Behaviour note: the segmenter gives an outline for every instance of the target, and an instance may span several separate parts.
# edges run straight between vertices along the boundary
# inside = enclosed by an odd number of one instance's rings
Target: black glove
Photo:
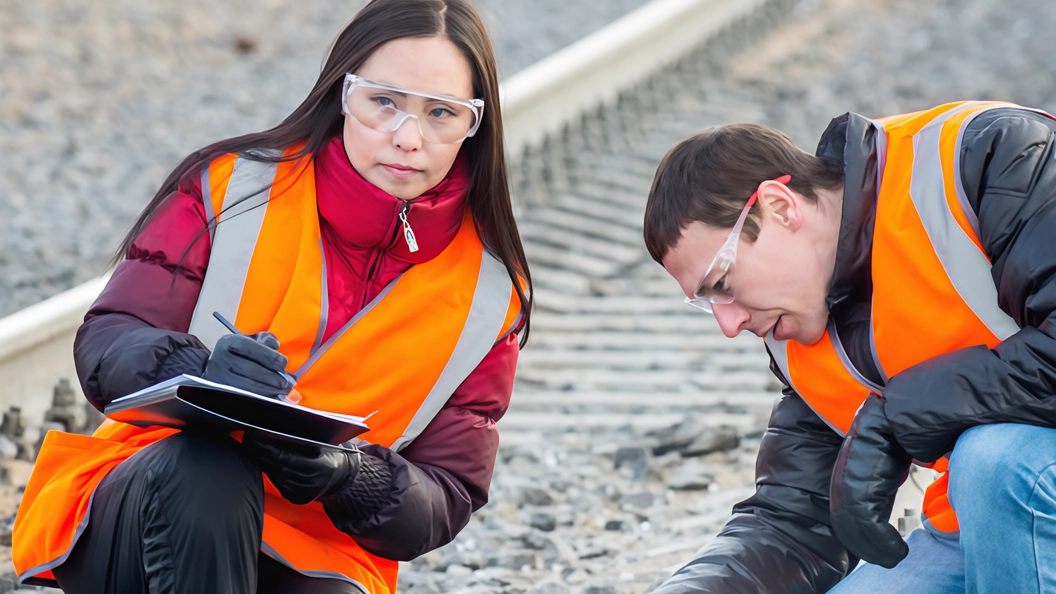
[[[208,380],[246,390],[258,394],[275,398],[289,393],[294,383],[291,376],[285,373],[287,358],[277,351],[279,343],[275,336],[267,332],[246,336],[234,334],[225,335],[219,339],[206,364],[202,377]]]
[[[350,451],[307,444],[297,444],[246,434],[242,443],[258,461],[262,469],[285,499],[299,506],[335,493],[357,477],[359,472],[361,459],[358,451]]]
[[[854,555],[868,562],[887,568],[895,567],[908,553],[908,546],[895,528],[888,523],[896,491],[908,475],[912,459],[897,442],[891,429],[884,411],[884,400],[876,395],[870,395],[859,410],[842,446],[835,465],[830,485],[830,512],[832,527],[840,542]]]

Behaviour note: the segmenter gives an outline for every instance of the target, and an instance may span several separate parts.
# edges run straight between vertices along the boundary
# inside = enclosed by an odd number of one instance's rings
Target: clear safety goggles
[[[348,72],[344,81],[342,100],[343,111],[364,125],[382,132],[395,132],[410,118],[416,120],[421,137],[428,142],[439,144],[454,144],[474,135],[479,127],[485,102],[480,99],[462,99],[419,92],[368,80]]]
[[[686,297],[685,303],[712,314],[714,304],[728,304],[734,301],[732,278],[734,274],[739,237],[750,210],[757,200],[758,190],[750,196],[746,205],[724,243],[710,264],[692,297]],[[772,180],[782,184],[788,184],[791,180],[791,175],[784,175]]]

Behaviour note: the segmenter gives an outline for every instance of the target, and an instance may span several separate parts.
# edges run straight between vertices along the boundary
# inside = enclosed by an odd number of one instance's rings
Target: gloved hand
[[[208,380],[236,387],[258,394],[275,398],[287,394],[293,387],[292,377],[285,373],[286,357],[278,352],[279,343],[274,335],[265,332],[247,336],[232,334],[221,337],[209,357],[202,377]]]
[[[843,443],[834,468],[830,486],[830,510],[832,527],[840,542],[854,555],[866,561],[887,568],[896,566],[908,553],[908,546],[894,527],[888,523],[896,491],[907,476],[912,462],[910,457],[896,441],[884,411],[884,400],[876,395],[870,395],[859,410]]]
[[[262,469],[285,499],[299,506],[335,493],[357,477],[361,460],[359,453],[307,444],[297,444],[246,434],[242,443],[258,461]]]

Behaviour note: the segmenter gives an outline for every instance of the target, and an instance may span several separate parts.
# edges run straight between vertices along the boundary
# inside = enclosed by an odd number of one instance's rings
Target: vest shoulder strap
[[[198,301],[192,316],[189,332],[195,335],[210,349],[214,348],[216,341],[228,331],[211,316],[214,310],[233,320],[237,312],[256,243],[267,212],[271,191],[280,164],[240,156],[235,159],[220,158],[203,171],[203,202],[212,223],[210,227],[211,242],[210,259]],[[273,158],[279,155],[276,150],[262,153]]]

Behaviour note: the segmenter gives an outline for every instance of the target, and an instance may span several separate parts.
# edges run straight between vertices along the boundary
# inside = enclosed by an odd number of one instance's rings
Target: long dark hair
[[[282,122],[272,129],[219,141],[189,155],[172,171],[127,234],[115,256],[115,261],[121,260],[162,203],[176,191],[189,191],[202,168],[224,154],[238,154],[261,161],[312,159],[328,141],[342,131],[341,91],[346,72],[356,72],[377,49],[386,43],[400,38],[442,36],[456,44],[472,66],[474,94],[486,102],[480,129],[462,145],[470,164],[470,181],[467,198],[480,239],[505,264],[518,294],[525,316],[520,345],[525,345],[529,331],[529,315],[533,305],[531,276],[513,213],[508,183],[499,95],[499,84],[493,50],[483,21],[470,0],[372,0],[362,9],[336,38],[316,83],[304,101]],[[262,154],[259,149],[282,150],[302,142],[302,150],[277,158]]]

